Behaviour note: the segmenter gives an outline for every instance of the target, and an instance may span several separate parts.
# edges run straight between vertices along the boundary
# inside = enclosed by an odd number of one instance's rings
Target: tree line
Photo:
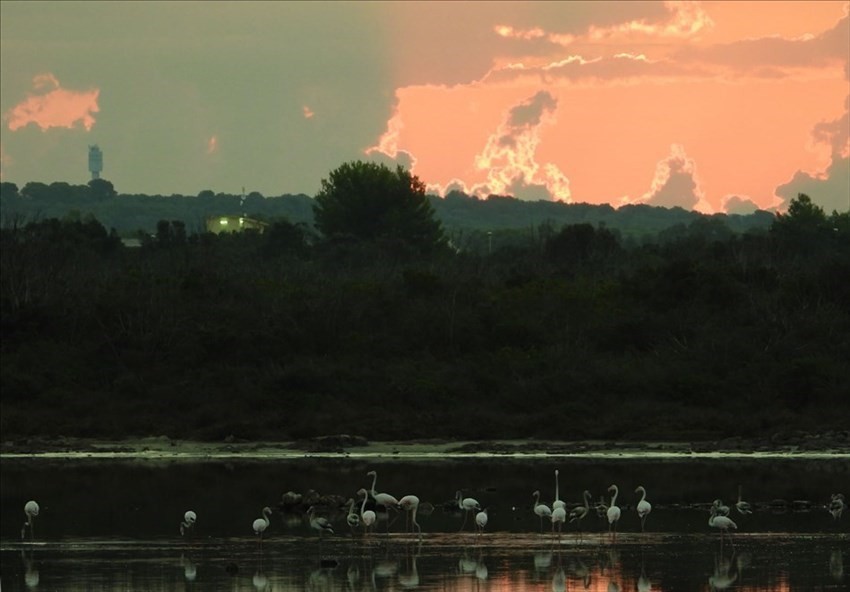
[[[802,194],[765,229],[736,233],[703,216],[632,243],[606,225],[585,223],[552,225],[529,240],[501,243],[479,250],[457,248],[412,176],[359,165],[322,186],[327,199],[313,201],[315,227],[278,218],[264,233],[216,234],[193,231],[179,220],[160,220],[141,248],[124,248],[118,234],[93,217],[5,220],[0,235],[2,334],[0,365],[0,426],[5,439],[47,436],[121,437],[151,435],[212,440],[227,438],[288,440],[333,433],[359,434],[373,440],[428,438],[686,439],[768,435],[787,428],[811,431],[846,428],[850,345],[850,215],[824,212]],[[337,189],[358,177],[379,179],[380,195]],[[407,192],[407,208],[381,197],[391,191]],[[398,223],[417,232],[396,233]],[[380,223],[362,214],[381,212]]]

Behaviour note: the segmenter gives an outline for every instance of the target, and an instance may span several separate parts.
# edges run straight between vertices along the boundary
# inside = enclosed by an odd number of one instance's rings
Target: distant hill
[[[154,233],[159,220],[183,220],[188,232],[203,232],[206,217],[239,214],[270,221],[281,218],[311,226],[313,222],[313,198],[303,194],[288,194],[266,197],[255,191],[245,196],[202,191],[197,196],[171,195],[119,194],[93,190],[87,185],[29,183],[19,190],[14,183],[3,182],[0,194],[0,219],[5,226],[16,220],[93,216],[108,228],[114,228],[122,237],[141,232]],[[687,226],[701,219],[712,219],[736,233],[767,229],[775,216],[770,212],[758,211],[748,215],[720,214],[709,216],[679,208],[668,208],[645,205],[628,205],[616,209],[608,205],[543,201],[524,201],[507,196],[494,195],[481,199],[452,191],[444,198],[433,195],[428,199],[450,237],[467,232],[502,232],[509,231],[537,233],[541,228],[558,229],[565,225],[588,223],[594,226],[604,225],[627,239],[637,239],[679,226]]]

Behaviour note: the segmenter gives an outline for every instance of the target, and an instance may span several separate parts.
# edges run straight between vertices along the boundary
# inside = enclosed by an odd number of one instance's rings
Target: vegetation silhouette
[[[823,214],[802,194],[764,230],[735,231],[706,216],[631,242],[620,232],[598,224],[543,225],[523,240],[494,241],[492,251],[470,242],[454,249],[387,248],[387,231],[345,240],[329,227],[319,234],[303,223],[279,219],[265,233],[215,234],[193,230],[176,216],[163,216],[138,248],[125,248],[117,234],[88,212],[41,218],[7,210],[0,233],[0,327],[0,426],[5,440],[54,436],[117,438],[152,435],[191,439],[291,440],[333,433],[353,433],[375,440],[430,438],[695,439],[770,435],[778,431],[846,429],[850,342],[850,226],[847,213]],[[48,186],[35,185],[20,194],[4,183],[2,202],[28,200]]]

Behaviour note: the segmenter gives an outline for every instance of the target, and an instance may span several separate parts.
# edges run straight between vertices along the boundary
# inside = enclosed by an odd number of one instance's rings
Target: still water
[[[497,458],[430,461],[340,458],[234,459],[202,461],[0,459],[0,498],[2,509],[0,589],[7,590],[106,590],[315,591],[406,590],[438,591],[685,590],[809,591],[850,589],[844,566],[850,559],[850,510],[836,521],[825,508],[834,492],[850,493],[850,458],[838,456],[819,459],[703,459]],[[378,523],[368,535],[348,527],[345,508],[322,507],[335,532],[320,539],[301,508],[293,512],[280,504],[286,491],[356,498],[357,489],[371,487],[370,469],[377,471],[376,490],[400,496],[415,493],[422,501],[417,518],[423,534],[406,531],[406,515],[380,512]],[[532,512],[534,489],[550,506],[555,495],[555,469],[559,469],[559,496],[570,508],[581,503],[583,489],[610,503],[609,485],[618,484],[621,515],[615,537],[593,509],[579,524],[567,524],[560,534]],[[738,529],[727,538],[708,526],[709,506],[718,497],[730,506]],[[489,520],[482,534],[476,534],[473,520],[452,503],[459,489],[488,509]],[[31,537],[21,541],[25,501],[35,499],[42,506]],[[642,534],[636,510],[636,486],[645,485],[653,507]],[[251,527],[265,505],[272,508],[271,522],[260,543]],[[189,508],[199,516],[191,534],[181,538],[178,526]],[[754,511],[743,516],[734,509],[739,489]]]

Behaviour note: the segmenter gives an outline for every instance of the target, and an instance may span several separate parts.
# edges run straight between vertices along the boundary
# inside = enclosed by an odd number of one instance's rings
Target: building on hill
[[[211,216],[206,218],[205,223],[205,228],[207,232],[218,234],[228,232],[242,232],[246,230],[255,230],[261,234],[269,225],[265,222],[244,216],[225,215],[223,216]]]

